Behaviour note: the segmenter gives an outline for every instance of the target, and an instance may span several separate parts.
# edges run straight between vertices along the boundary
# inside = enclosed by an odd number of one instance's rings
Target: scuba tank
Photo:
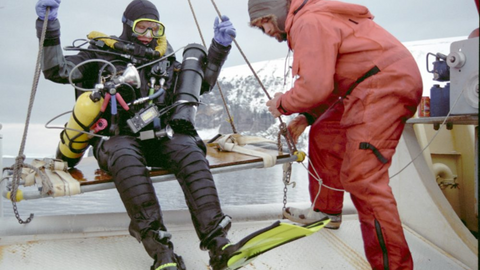
[[[78,164],[89,145],[89,141],[90,137],[88,133],[96,123],[101,114],[101,109],[103,102],[103,97],[96,98],[92,92],[85,92],[78,97],[78,98],[66,127],[60,134],[60,141],[57,149],[56,158],[67,162],[69,167],[73,167]],[[98,122],[104,124],[104,122]],[[79,131],[81,131],[87,132],[85,133]]]

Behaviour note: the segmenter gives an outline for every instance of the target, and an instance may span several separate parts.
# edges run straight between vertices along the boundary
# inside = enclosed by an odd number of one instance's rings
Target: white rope
[[[276,155],[272,155],[267,153],[252,149],[249,149],[245,147],[247,144],[252,143],[266,142],[275,143],[275,142],[264,138],[251,136],[243,136],[239,134],[230,134],[221,136],[215,140],[219,147],[221,151],[235,152],[252,156],[262,157],[265,168],[274,166],[276,163]]]
[[[25,186],[35,184],[42,189],[42,193],[52,197],[67,196],[75,195],[80,193],[80,183],[69,174],[67,170],[68,168],[67,164],[63,160],[47,158],[42,159],[44,160],[34,159],[29,170],[24,169],[22,173],[22,178],[26,179]]]
[[[440,128],[439,128],[424,148],[409,162],[401,169],[399,171],[389,178],[390,179],[391,179],[398,175],[402,172],[409,166],[418,158],[419,158],[430,145],[440,132]],[[440,125],[440,126],[444,126],[453,109],[457,104],[461,96],[463,96],[463,92],[465,91],[466,87],[464,87],[461,92],[457,97],[454,103],[450,109],[447,115],[444,120]]]
[[[337,189],[324,184],[317,171],[310,161],[308,154],[307,155],[309,165],[312,169],[315,174],[314,176],[302,162],[302,164],[310,176],[311,176],[319,183],[319,188],[314,200],[311,206],[313,208],[320,194],[322,186],[328,189],[341,192],[346,192],[342,189]],[[435,139],[441,130],[439,128],[424,148],[409,162],[401,169],[396,173],[392,175],[389,179],[391,179],[400,174],[418,158],[419,158]],[[444,120],[441,124],[441,127],[445,125],[447,120],[450,115],[452,110],[457,104],[460,98],[465,90],[464,88],[455,101],[452,107],[448,113]]]

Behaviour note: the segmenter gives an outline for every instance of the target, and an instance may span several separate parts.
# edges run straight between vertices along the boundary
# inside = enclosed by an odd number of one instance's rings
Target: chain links
[[[21,156],[17,157],[14,166],[10,169],[13,170],[12,189],[10,196],[11,201],[14,214],[20,224],[26,224],[30,223],[34,216],[32,213],[30,215],[25,221],[21,218],[18,210],[16,202],[17,202],[17,190],[20,183],[21,175],[21,171],[22,169],[25,156]]]
[[[293,185],[294,188],[295,186],[295,182],[291,183],[292,168],[292,164],[291,162],[289,163],[284,163],[283,166],[283,179],[284,187],[283,206],[282,210],[285,210],[288,199],[288,185]],[[286,131],[286,126],[282,121],[280,124],[280,129],[277,138],[277,145],[279,153],[279,154],[283,154],[282,145],[281,141],[282,135],[285,136],[290,151],[297,151],[292,149],[290,145],[289,141],[285,135],[289,133],[287,132]]]
[[[284,189],[283,208],[284,211],[286,209],[287,199],[287,190],[288,192],[287,186],[293,184],[293,187],[295,187],[295,182],[291,183],[290,180],[291,182],[292,163],[285,163],[283,169],[283,173]]]

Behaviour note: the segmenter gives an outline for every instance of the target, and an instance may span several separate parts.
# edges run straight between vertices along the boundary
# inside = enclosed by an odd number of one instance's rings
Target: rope
[[[227,113],[230,125],[231,125],[232,131],[235,134],[237,134],[237,131],[233,121],[233,119],[231,115],[225,100],[222,89],[220,85],[217,80],[216,84],[219,90],[222,100],[224,104],[224,107]],[[190,0],[188,0],[191,11],[193,16],[199,33],[204,47],[206,47],[206,43],[203,37],[203,35],[200,27],[194,10]]]
[[[280,123],[279,126],[278,143],[278,147],[279,153],[281,150],[281,135],[285,138],[290,154],[298,154],[297,150],[290,133],[289,134],[287,126],[282,119],[280,115],[278,118]],[[292,184],[295,188],[295,182],[291,183],[292,165],[291,163],[287,165],[284,165],[283,170],[284,193],[283,202],[283,210],[287,209],[286,208],[287,200],[287,186]],[[270,101],[272,99],[262,82],[238,43],[234,37],[233,41],[254,76],[265,94]],[[220,19],[222,16],[214,0],[211,0],[212,4],[214,7]]]
[[[439,128],[432,137],[425,147],[409,162],[402,168],[396,173],[389,178],[391,179],[395,177],[401,173],[408,167],[416,161],[416,159],[420,157],[424,152],[431,144],[440,132],[440,128]],[[461,92],[457,97],[450,109],[450,110],[444,119],[440,126],[444,126],[449,118],[452,111],[456,106],[460,98],[461,97],[462,97],[464,92],[466,88],[463,88]]]
[[[197,19],[195,12],[190,0],[188,0],[190,8],[191,11],[197,27],[200,37],[204,46],[206,47],[206,43],[203,36],[202,32]]]
[[[280,122],[279,129],[281,130],[281,134],[284,136],[291,154],[293,154],[297,152],[297,150],[290,133],[289,133],[286,125],[283,121],[280,115],[278,118]],[[237,47],[240,53],[244,59],[262,89],[270,101],[272,99],[265,87],[258,76],[256,72],[253,68],[250,62],[239,45],[235,38],[233,38],[233,41]],[[221,14],[214,0],[211,0],[212,3],[219,17],[221,18]]]
[[[324,187],[331,190],[342,192],[346,191],[342,189],[337,189],[324,184],[322,179],[320,177],[314,166],[310,166],[315,174],[314,176],[313,173],[312,173],[303,165],[308,172],[319,184],[319,189],[312,203],[313,208],[319,196],[322,187]],[[431,144],[440,132],[440,129],[435,133],[427,144],[421,150],[416,156],[396,173],[389,177],[390,180],[402,173],[403,171],[417,160]],[[440,125],[440,126],[444,126],[447,121],[449,116],[450,116],[452,110],[457,104],[457,103],[465,90],[465,88],[464,88],[453,104],[452,107],[443,121]],[[310,160],[309,158],[309,165],[311,165]]]
[[[36,92],[40,76],[41,68],[41,59],[43,55],[43,44],[45,39],[46,31],[48,23],[48,17],[50,10],[48,6],[46,11],[40,39],[39,45],[39,49],[37,57],[36,68],[34,76],[26,120],[25,123],[24,131],[18,156],[16,158],[15,163],[13,167],[13,175],[12,190],[10,198],[12,202],[14,213],[17,219],[20,224],[26,224],[30,223],[34,216],[33,212],[25,221],[20,217],[16,204],[17,200],[17,192],[20,181],[21,175],[21,171],[23,167],[31,167],[24,164],[25,157],[24,152],[30,119],[35,97]],[[47,182],[44,175],[40,173],[43,181]]]

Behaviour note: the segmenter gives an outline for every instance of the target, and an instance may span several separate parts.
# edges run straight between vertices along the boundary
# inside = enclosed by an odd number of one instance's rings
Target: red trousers
[[[421,79],[417,76],[399,74],[394,66],[408,64],[407,61],[400,61],[360,83],[349,96],[336,102],[311,126],[309,140],[310,173],[319,175],[324,185],[349,192],[352,200],[358,212],[366,256],[373,269],[413,269],[413,263],[409,248],[404,235],[395,199],[389,184],[388,168],[403,130],[405,121],[414,114],[422,93]],[[316,209],[329,214],[337,214],[342,212],[344,192],[333,190],[323,186],[315,202],[319,187],[318,181],[310,175],[310,195]],[[419,70],[415,65],[410,68]]]

